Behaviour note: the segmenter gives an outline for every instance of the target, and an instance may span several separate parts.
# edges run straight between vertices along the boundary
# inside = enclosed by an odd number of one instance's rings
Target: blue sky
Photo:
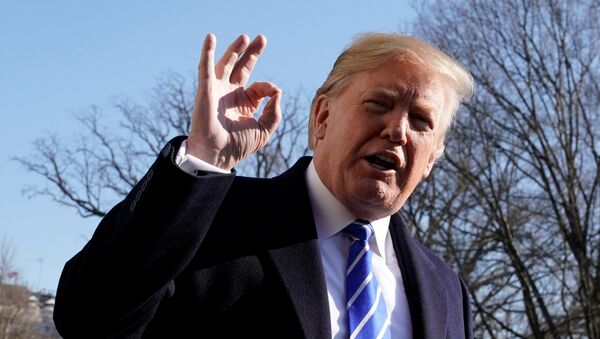
[[[285,91],[302,87],[312,93],[324,79],[337,55],[356,33],[371,31],[409,31],[414,12],[406,0],[353,1],[226,1],[158,1],[154,0],[108,1],[0,1],[0,115],[3,121],[0,127],[0,235],[11,239],[16,251],[15,263],[21,278],[31,288],[55,291],[63,264],[85,244],[99,220],[95,218],[83,219],[73,210],[56,204],[43,197],[28,199],[20,193],[25,186],[46,184],[40,178],[25,171],[9,158],[32,153],[32,140],[53,133],[67,138],[79,132],[73,115],[91,105],[107,105],[112,97],[123,95],[143,101],[161,74],[170,71],[186,74],[195,70],[203,38],[207,32],[214,32],[218,39],[218,51],[222,51],[231,40],[243,32],[251,36],[261,33],[267,36],[269,45],[250,80],[272,80]]]

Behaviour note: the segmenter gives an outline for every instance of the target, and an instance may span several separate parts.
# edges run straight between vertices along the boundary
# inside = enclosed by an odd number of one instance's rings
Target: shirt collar
[[[317,173],[312,161],[308,167],[305,174],[305,179],[312,209],[315,220],[315,224],[319,241],[328,238],[338,233],[357,218],[325,187]],[[370,221],[375,231],[374,235],[378,252],[383,255],[385,252],[385,240],[388,234],[390,217],[388,216],[381,219]]]

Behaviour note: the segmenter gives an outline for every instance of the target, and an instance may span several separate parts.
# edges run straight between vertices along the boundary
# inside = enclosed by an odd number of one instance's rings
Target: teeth
[[[373,165],[383,170],[394,170],[396,169],[396,165],[395,158],[389,155],[383,154],[376,154],[378,155],[374,155],[367,158]]]
[[[393,157],[386,155],[376,155],[377,158],[383,161],[388,162],[394,165],[395,165],[395,159]]]

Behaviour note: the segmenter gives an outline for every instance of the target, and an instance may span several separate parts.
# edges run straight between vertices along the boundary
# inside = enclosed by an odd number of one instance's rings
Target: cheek
[[[430,155],[434,150],[436,146],[436,138],[432,136],[430,137],[425,137],[421,136],[419,137],[415,137],[412,141],[412,146],[409,151],[412,156],[422,158],[428,160]],[[419,159],[414,159],[417,160]]]
[[[332,143],[332,153],[339,157],[345,159],[349,163],[355,162],[357,157],[361,152],[362,147],[367,143],[364,137],[359,133],[351,133],[357,130],[356,128],[348,129],[349,133],[345,133],[338,135],[336,139]]]

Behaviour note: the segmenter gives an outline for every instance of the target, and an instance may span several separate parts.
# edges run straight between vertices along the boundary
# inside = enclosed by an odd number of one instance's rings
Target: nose
[[[402,145],[406,144],[407,140],[407,134],[409,123],[407,114],[404,112],[394,112],[388,116],[385,127],[381,135],[383,138],[388,139],[392,142]]]

